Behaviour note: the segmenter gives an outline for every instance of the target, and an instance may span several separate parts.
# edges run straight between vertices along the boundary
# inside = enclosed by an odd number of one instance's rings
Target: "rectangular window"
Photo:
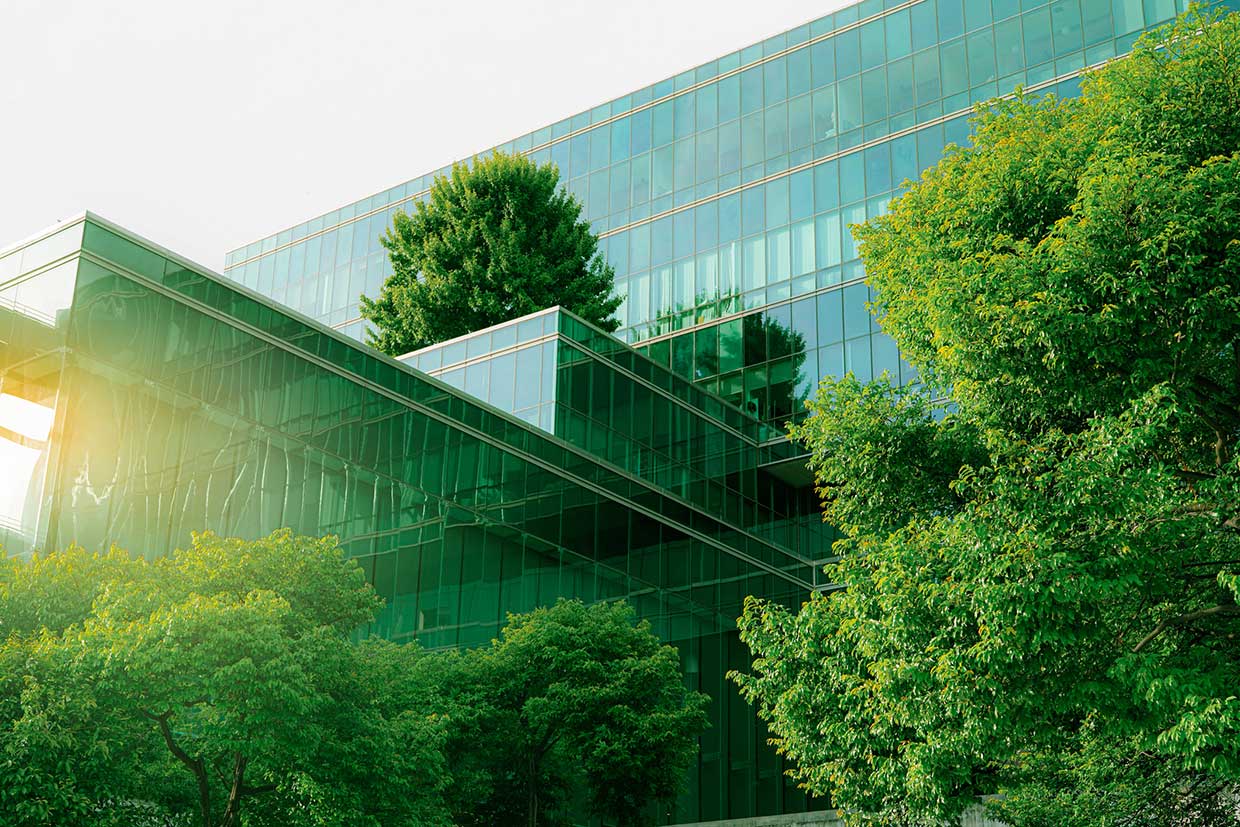
[[[866,187],[864,175],[864,164],[863,153],[855,152],[840,159],[841,203],[845,204],[864,199],[866,195]]]
[[[673,229],[671,219],[666,217],[650,223],[651,243],[651,260],[653,265],[659,265],[671,260],[673,253]]]
[[[696,138],[696,182],[702,183],[712,180],[718,176],[718,157],[717,134],[715,130],[708,130],[698,134]]]
[[[839,121],[839,128],[842,134],[858,128],[862,125],[860,77],[854,76],[841,81],[837,86]]]
[[[765,286],[767,280],[766,275],[766,257],[765,238],[762,234],[746,239],[743,243],[742,288],[746,291]]]
[[[767,277],[769,282],[777,282],[787,280],[791,275],[790,231],[788,227],[784,227],[767,232],[767,248],[768,256]]]
[[[939,35],[940,39],[945,41],[959,36],[964,33],[964,21],[961,0],[937,0],[938,12],[937,18]]]
[[[916,52],[930,47],[938,43],[936,11],[936,4],[932,2],[924,2],[909,8],[910,16],[912,43],[912,50]]]
[[[789,181],[790,220],[795,221],[813,215],[813,170],[805,169],[791,175]]]
[[[1083,48],[1083,33],[1081,19],[1081,7],[1080,0],[1059,0],[1050,7],[1053,30],[1054,49],[1057,56],[1067,55]],[[1172,3],[1169,11],[1174,15],[1174,4]]]
[[[674,134],[677,139],[685,137],[695,132],[695,106],[696,96],[691,94],[684,94],[674,99]]]
[[[887,16],[884,20],[886,43],[886,60],[891,61],[908,56],[911,52],[911,38],[909,10],[906,9]]]
[[[968,87],[968,75],[965,45],[963,40],[956,40],[943,46],[940,50],[941,66],[942,92],[944,96],[950,96],[966,91]]]
[[[721,242],[734,240],[740,238],[740,194],[733,194],[719,199],[719,238]]]
[[[632,171],[630,189],[630,199],[632,204],[636,205],[646,203],[650,196],[650,169],[651,155],[643,154],[634,158],[631,165]]]
[[[791,276],[797,276],[811,272],[816,268],[815,257],[814,220],[808,218],[793,225],[791,229]]]
[[[590,144],[590,171],[596,171],[610,164],[610,127],[599,127],[589,132]]]
[[[872,123],[886,118],[888,113],[886,71],[881,67],[865,72],[862,76],[863,110],[865,123]]]
[[[782,103],[765,110],[765,137],[766,159],[771,160],[788,152],[787,104]]]
[[[589,172],[589,133],[582,133],[569,140],[570,148],[570,178],[575,179]]]
[[[965,0],[965,21],[967,31],[973,31],[992,23],[991,0]]]
[[[787,99],[787,70],[785,58],[781,57],[771,61],[763,65],[765,103],[769,104]]]
[[[1137,31],[1145,26],[1145,22],[1142,7],[1142,0],[1111,0],[1112,12],[1114,19],[1114,30],[1116,35],[1120,36]]]
[[[763,89],[764,81],[762,67],[758,66],[746,70],[740,74],[740,88],[741,114],[748,114],[760,110],[763,106]]]
[[[712,251],[698,256],[696,261],[697,277],[697,295],[704,297],[705,301],[710,302],[718,301],[719,291],[717,257],[717,253]]]
[[[883,19],[863,25],[860,29],[861,70],[866,70],[882,65],[886,60],[885,37],[885,28]]]
[[[941,92],[938,49],[930,49],[916,54],[913,58],[916,89],[916,98],[918,105],[924,104],[938,99],[942,96]]]
[[[836,80],[834,38],[814,44],[810,49],[811,71],[811,79],[814,88],[821,88],[834,82]]]
[[[741,122],[741,162],[744,168],[764,161],[765,154],[765,141],[763,117],[763,112],[756,112],[744,117]]]
[[[1042,8],[1022,15],[1021,19],[1024,38],[1024,47],[1027,66],[1034,66],[1049,60],[1053,58],[1053,48],[1049,8]]]
[[[914,107],[912,58],[905,58],[890,64],[887,68],[887,74],[889,110],[893,114],[904,112]]]
[[[842,234],[843,247],[842,254],[845,261],[857,258],[856,242],[851,230],[852,225],[864,223],[866,219],[865,205],[860,203],[843,209],[842,214],[843,227]]]
[[[1023,45],[1019,18],[1013,18],[995,25],[995,33],[997,72],[1000,77],[1004,77],[1020,71],[1024,68]],[[1004,93],[1009,90],[999,90]]]
[[[811,98],[808,94],[791,100],[788,105],[788,121],[789,149],[793,151],[810,145],[813,140],[812,112]]]
[[[696,129],[700,131],[714,127],[718,122],[718,90],[717,85],[710,85],[696,91]]]
[[[674,145],[675,155],[674,184],[677,191],[693,186],[696,147],[694,137],[689,137],[679,141]]]
[[[674,154],[672,146],[664,146],[655,150],[652,156],[652,197],[656,198],[672,193],[674,180]]]
[[[718,82],[718,115],[720,124],[726,123],[739,117],[740,109],[739,75],[733,75]]]
[[[671,142],[674,137],[674,119],[672,102],[666,101],[657,105],[652,109],[653,133],[653,146],[659,147]]]
[[[647,109],[633,114],[631,118],[631,152],[634,156],[647,151],[651,148],[651,110]]]
[[[594,219],[606,216],[608,212],[610,189],[609,172],[605,169],[592,173],[589,177],[589,197],[587,209],[587,217]]]
[[[815,211],[822,211],[834,208],[839,205],[839,171],[837,162],[829,162],[814,166],[814,187]]]
[[[738,121],[732,121],[721,126],[718,131],[719,159],[719,175],[725,175],[735,172],[740,169],[741,154],[740,149],[740,125]]]
[[[771,181],[765,185],[765,226],[772,227],[787,224],[789,220],[789,179],[785,177]]]
[[[966,38],[969,67],[969,84],[974,87],[995,79],[995,53],[994,36],[989,28],[970,35]]]
[[[627,159],[629,155],[631,119],[624,118],[612,123],[610,129],[610,160],[614,163]]]
[[[814,140],[818,141],[837,136],[835,97],[835,88],[825,88],[814,93],[812,106],[813,110],[813,120]]]
[[[787,94],[789,98],[797,97],[810,91],[811,87],[811,72],[810,49],[800,49],[786,56],[787,63],[788,83]]]
[[[864,150],[866,191],[871,195],[891,190],[891,176],[890,143],[882,143]]]
[[[614,165],[610,171],[610,211],[613,213],[629,209],[629,165],[628,161]]]
[[[673,256],[677,258],[692,254],[694,250],[694,216],[691,211],[679,212],[673,216],[674,238],[674,245]]]
[[[836,72],[838,78],[845,78],[856,74],[860,71],[861,61],[859,49],[859,39],[857,29],[842,33],[834,38],[836,57]]]
[[[819,268],[833,267],[842,263],[842,253],[840,233],[840,219],[838,213],[833,212],[816,216],[815,223],[816,263]]]
[[[744,190],[740,193],[742,206],[742,229],[743,235],[750,235],[763,230],[766,225],[764,210],[765,193],[763,187],[754,187]]]

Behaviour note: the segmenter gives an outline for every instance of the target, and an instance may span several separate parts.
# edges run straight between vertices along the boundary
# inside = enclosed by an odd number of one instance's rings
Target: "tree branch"
[[[1160,621],[1152,631],[1132,648],[1132,653],[1138,653],[1148,644],[1171,625],[1180,625],[1220,614],[1235,614],[1240,615],[1240,606],[1233,604],[1222,604]]]

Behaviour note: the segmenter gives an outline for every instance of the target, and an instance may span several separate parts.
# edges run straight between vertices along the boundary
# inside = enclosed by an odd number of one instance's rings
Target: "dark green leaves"
[[[611,332],[619,325],[612,315],[622,300],[612,295],[614,274],[598,252],[598,241],[580,215],[582,207],[559,186],[559,173],[550,163],[539,167],[523,156],[497,153],[469,164],[455,164],[450,176],[435,179],[428,201],[417,203],[414,214],[397,213],[391,227],[381,240],[390,255],[394,271],[376,299],[361,297],[362,315],[375,326],[370,343],[389,354],[397,355],[557,305]]]

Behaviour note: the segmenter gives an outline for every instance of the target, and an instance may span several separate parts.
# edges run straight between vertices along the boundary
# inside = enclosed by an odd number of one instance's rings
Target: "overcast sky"
[[[0,248],[87,208],[214,269],[222,269],[224,254],[232,248],[507,140],[848,5],[853,0],[519,0],[451,0],[202,0],[0,0]]]

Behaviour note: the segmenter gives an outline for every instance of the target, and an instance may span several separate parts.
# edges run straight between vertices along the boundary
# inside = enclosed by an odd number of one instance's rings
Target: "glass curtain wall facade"
[[[865,0],[835,13],[495,147],[557,164],[567,189],[577,196],[617,275],[622,340],[642,347],[646,355],[768,422],[779,424],[798,413],[817,378],[850,371],[864,379],[886,371],[903,382],[917,381],[892,341],[879,332],[864,307],[870,298],[848,225],[882,213],[903,182],[939,160],[947,143],[965,143],[972,104],[1016,89],[1075,94],[1082,70],[1126,52],[1143,30],[1171,20],[1189,0]],[[396,211],[425,198],[438,170],[231,251],[225,261],[225,274],[359,339],[363,336],[357,296],[374,294],[391,271],[378,239]],[[745,325],[782,325],[802,338],[735,347]]]
[[[794,607],[813,589],[816,566],[790,548],[789,513],[770,510],[779,481],[763,468],[776,450],[753,438],[763,426],[559,311],[536,315],[531,326],[574,354],[536,361],[555,373],[555,421],[568,424],[564,439],[275,304],[90,214],[33,241],[0,253],[0,455],[8,469],[0,485],[0,542],[10,555],[77,544],[101,551],[113,542],[137,554],[156,555],[187,542],[192,530],[256,537],[282,525],[309,534],[336,533],[387,602],[371,633],[436,647],[479,646],[495,636],[507,612],[523,612],[561,597],[629,600],[663,639],[679,647],[687,683],[711,695],[710,723],[685,795],[660,823],[685,823],[819,808],[784,778],[781,760],[765,743],[766,731],[724,676],[748,663],[733,627],[745,597],[755,593]],[[637,398],[648,385],[647,402],[592,415],[612,433],[609,417],[683,417],[685,426],[717,446],[706,463],[684,457],[630,464],[626,458],[658,444],[618,445],[574,424],[580,385],[597,412],[596,392]]]

